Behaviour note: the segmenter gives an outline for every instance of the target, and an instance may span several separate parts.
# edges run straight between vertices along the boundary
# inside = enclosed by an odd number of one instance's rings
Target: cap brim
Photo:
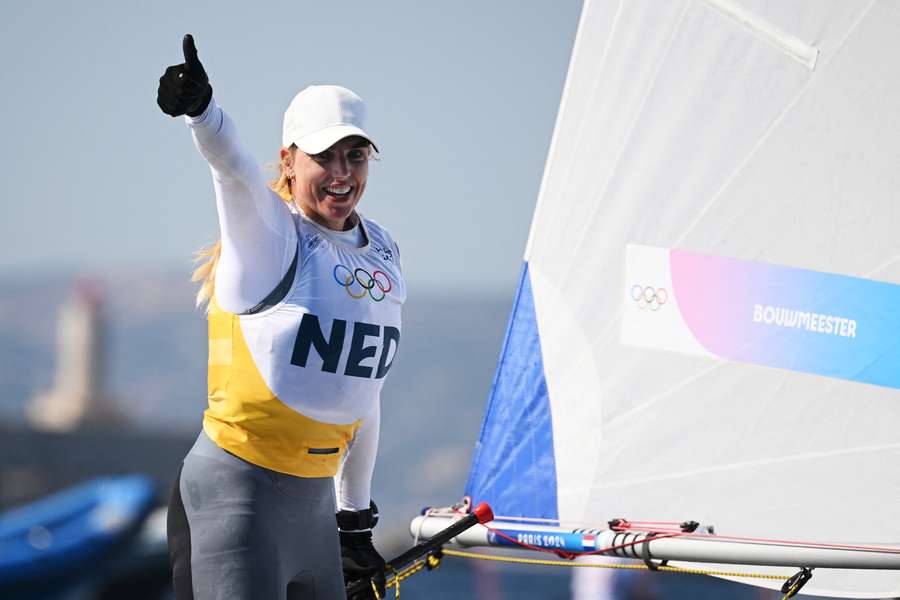
[[[368,134],[358,127],[351,125],[334,125],[306,135],[298,139],[293,141],[299,149],[308,154],[317,154],[326,150],[344,138],[354,136],[359,136],[370,142],[377,152],[377,147]]]

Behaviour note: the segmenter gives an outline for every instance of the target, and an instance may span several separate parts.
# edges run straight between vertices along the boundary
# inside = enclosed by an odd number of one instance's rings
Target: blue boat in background
[[[21,507],[0,514],[0,598],[47,598],[77,586],[97,575],[98,568],[118,550],[127,547],[133,540],[158,500],[156,486],[152,479],[138,475],[95,479]]]

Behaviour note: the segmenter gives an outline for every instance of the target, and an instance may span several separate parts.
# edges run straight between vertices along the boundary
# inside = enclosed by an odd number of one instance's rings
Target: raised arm
[[[233,122],[214,100],[205,70],[200,62],[191,35],[186,35],[183,42],[184,64],[170,66],[160,80],[158,103],[163,111],[172,116],[184,115],[198,149],[211,167],[222,241],[222,249],[216,271],[215,297],[221,307],[229,312],[242,313],[257,305],[277,286],[290,266],[297,248],[296,232],[288,207],[267,185],[259,167],[240,144]]]

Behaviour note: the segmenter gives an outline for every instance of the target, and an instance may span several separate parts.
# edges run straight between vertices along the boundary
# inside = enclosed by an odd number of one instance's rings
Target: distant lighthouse
[[[57,366],[54,385],[51,390],[37,394],[27,406],[27,417],[35,428],[56,431],[69,431],[84,427],[108,427],[122,422],[121,414],[105,389],[105,325],[103,311],[103,289],[98,281],[84,279],[76,283],[72,296],[60,310],[57,332]]]

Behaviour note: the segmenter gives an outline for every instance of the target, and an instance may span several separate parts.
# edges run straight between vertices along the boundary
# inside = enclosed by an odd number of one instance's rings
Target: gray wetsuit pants
[[[177,600],[344,600],[345,596],[335,512],[333,478],[303,478],[282,474],[254,465],[222,450],[202,432],[185,460],[170,503],[168,521],[169,550],[173,569],[173,581]]]

